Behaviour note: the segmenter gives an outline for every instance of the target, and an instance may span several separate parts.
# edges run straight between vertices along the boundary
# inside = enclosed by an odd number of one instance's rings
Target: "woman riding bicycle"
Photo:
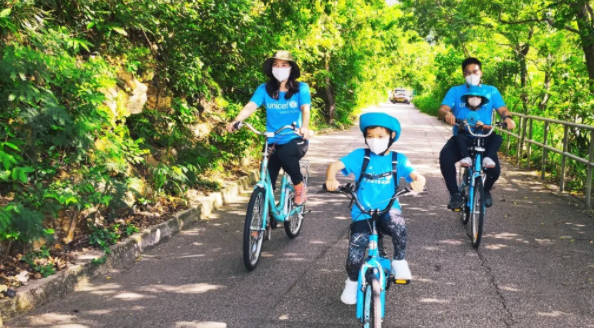
[[[296,121],[299,128],[299,135],[292,131],[287,130],[269,139],[271,145],[268,169],[273,188],[281,167],[288,173],[295,188],[295,205],[303,205],[306,200],[306,188],[303,182],[303,178],[300,168],[299,160],[304,156],[308,148],[311,95],[307,84],[295,81],[300,77],[300,69],[288,51],[278,51],[264,62],[264,74],[270,78],[268,82],[259,86],[251,99],[232,122],[227,125],[227,131],[233,132],[235,124],[248,118],[263,104],[266,109],[266,131],[274,132],[286,125],[290,125]]]

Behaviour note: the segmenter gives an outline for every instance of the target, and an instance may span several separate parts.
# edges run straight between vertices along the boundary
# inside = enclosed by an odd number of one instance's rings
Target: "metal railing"
[[[543,148],[542,155],[541,179],[545,178],[547,150],[562,155],[559,186],[560,191],[563,192],[565,188],[565,171],[567,157],[587,166],[587,176],[585,196],[585,203],[588,208],[591,204],[592,177],[594,162],[594,131],[594,126],[528,115],[517,113],[513,113],[513,117],[519,117],[520,121],[518,125],[520,132],[517,134],[506,130],[500,129],[498,130],[508,135],[507,139],[506,154],[508,156],[510,148],[510,136],[517,138],[517,147],[516,165],[519,165],[519,161],[522,155],[524,143],[527,143],[527,156],[526,169],[530,170],[531,158],[531,145],[535,145]],[[568,145],[569,127],[573,127],[590,131],[590,139],[588,160],[568,152]],[[550,127],[550,124],[559,124],[564,126],[563,150],[560,150],[547,144]],[[543,139],[543,143],[533,140],[533,121],[544,122]],[[526,139],[526,131],[528,127],[528,135]]]

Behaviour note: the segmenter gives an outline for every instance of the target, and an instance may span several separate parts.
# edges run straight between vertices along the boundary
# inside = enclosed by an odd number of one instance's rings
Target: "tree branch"
[[[500,10],[498,17],[498,21],[503,24],[510,25],[515,25],[529,23],[534,22],[541,23],[539,22],[544,22],[548,23],[551,27],[555,27],[554,22],[549,18],[545,17],[541,19],[536,18],[534,19],[529,19],[518,21],[508,21],[501,19],[501,12]],[[563,28],[568,31],[578,34],[580,34],[580,31],[571,27],[566,25]],[[592,8],[588,7],[589,10],[592,14]],[[594,16],[590,16],[593,17],[594,19]]]

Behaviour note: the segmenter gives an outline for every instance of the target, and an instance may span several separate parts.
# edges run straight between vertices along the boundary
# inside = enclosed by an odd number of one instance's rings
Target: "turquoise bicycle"
[[[390,288],[391,284],[402,285],[407,285],[411,281],[395,279],[395,274],[392,270],[391,261],[386,255],[378,229],[376,227],[376,222],[391,209],[393,204],[398,198],[407,195],[417,195],[422,193],[426,193],[426,189],[420,193],[412,191],[409,187],[398,190],[384,209],[365,209],[359,200],[352,184],[349,183],[344,186],[339,186],[337,191],[328,191],[324,183],[320,192],[326,192],[336,194],[345,194],[352,202],[356,206],[360,209],[361,213],[371,216],[371,232],[368,245],[368,254],[359,272],[356,316],[359,320],[363,328],[381,328],[385,314],[386,291]]]
[[[274,132],[260,132],[247,123],[237,122],[233,128],[239,129],[245,126],[256,134],[265,136],[265,146],[261,165],[260,180],[255,186],[247,207],[244,229],[243,242],[243,255],[244,263],[248,271],[255,270],[259,260],[264,239],[270,240],[272,232],[279,222],[283,223],[287,236],[292,239],[297,237],[301,229],[305,211],[305,204],[297,206],[293,201],[295,190],[289,176],[285,171],[282,177],[280,192],[280,200],[276,203],[273,189],[268,172],[268,162],[269,154],[268,139],[273,137],[285,130],[291,130],[297,133],[298,129],[295,122],[291,125],[285,126]],[[309,177],[309,161],[299,161],[303,176],[303,182],[307,188]]]
[[[460,120],[455,121],[459,130],[466,130],[472,138],[473,142],[469,149],[472,160],[472,165],[465,167],[460,167],[458,178],[459,191],[463,200],[463,208],[452,209],[456,212],[460,212],[461,221],[466,226],[470,220],[470,232],[471,242],[474,248],[478,248],[480,244],[482,237],[486,210],[484,196],[484,185],[485,175],[482,165],[483,155],[486,150],[485,145],[485,138],[490,136],[494,131],[496,127],[506,128],[508,124],[499,122],[491,126],[475,126],[472,122],[478,121],[478,115],[472,111],[464,121]],[[473,128],[478,131],[473,132]]]

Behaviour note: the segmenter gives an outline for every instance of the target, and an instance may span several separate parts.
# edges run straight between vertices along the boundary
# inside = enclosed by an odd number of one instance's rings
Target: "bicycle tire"
[[[262,224],[262,220],[265,220],[264,205],[265,199],[265,190],[258,186],[251,195],[247,208],[244,227],[243,246],[243,257],[245,266],[248,271],[253,271],[259,262],[263,239],[266,232],[261,230]]]
[[[484,196],[484,190],[482,177],[478,176],[475,180],[474,192],[472,208],[471,213],[472,214],[471,221],[471,241],[474,248],[477,249],[479,248],[482,237],[484,220],[485,211]]]
[[[304,212],[304,206],[301,206],[300,211],[295,213],[289,217],[289,221],[285,220],[284,223],[285,232],[290,239],[294,239],[299,235],[302,225],[302,220],[303,222],[302,216]],[[289,204],[288,208],[289,214],[293,209],[294,205],[292,197],[293,197],[293,193],[288,194],[291,198],[288,200]]]
[[[381,309],[382,309],[381,298],[381,286],[378,278],[374,275],[372,275],[371,282],[372,293],[371,306],[371,328],[381,328],[382,324]]]
[[[467,204],[468,203],[469,193],[470,189],[467,182],[469,179],[467,178],[471,171],[467,168],[460,167],[461,172],[460,170],[458,185],[464,187],[459,191],[462,197],[463,203],[462,211],[460,211],[460,218],[463,225],[467,225],[469,221],[470,215],[470,209]]]
[[[305,213],[305,205],[302,205],[300,211],[290,216],[288,223],[285,219],[284,225],[287,236],[291,239],[296,238],[299,234],[302,226],[303,220],[303,216]],[[289,192],[286,199],[289,203],[288,209],[289,213],[293,210],[294,204],[293,200],[294,196],[294,192]],[[306,188],[308,187],[309,173],[306,169],[306,173],[303,176],[303,182]]]

